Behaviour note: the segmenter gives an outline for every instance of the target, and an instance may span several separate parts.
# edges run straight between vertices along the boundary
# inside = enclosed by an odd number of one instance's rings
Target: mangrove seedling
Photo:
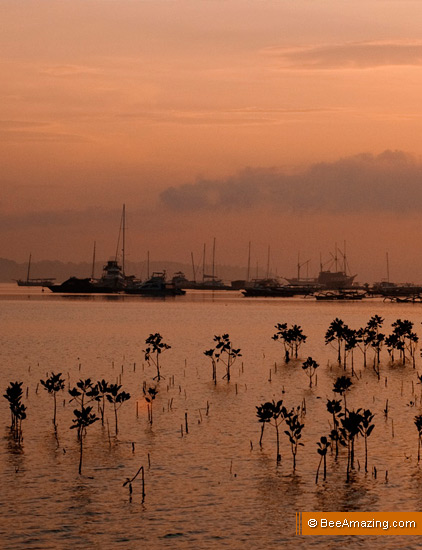
[[[414,421],[414,422],[418,431],[418,436],[419,434],[418,441],[418,465],[420,461],[421,439],[422,441],[422,415],[415,416]]]
[[[115,419],[115,433],[117,437],[118,431],[118,419],[117,412],[124,402],[130,399],[130,394],[124,391],[120,391],[121,385],[114,384],[110,384],[109,391],[106,396],[108,401],[113,404]]]
[[[337,460],[338,454],[338,444],[340,439],[339,422],[339,416],[342,410],[341,401],[333,399],[334,400],[327,400],[327,411],[332,414],[333,422],[333,428],[331,432],[330,437],[336,444],[336,452],[335,457]]]
[[[318,447],[317,451],[321,458],[320,459],[317,470],[316,475],[315,483],[318,483],[319,471],[323,460],[323,480],[326,481],[326,457],[328,449],[331,445],[331,443],[326,436],[322,436],[319,442],[317,442]]]
[[[56,421],[57,401],[57,393],[63,390],[65,386],[65,380],[61,378],[61,373],[56,374],[52,372],[49,378],[45,380],[40,380],[40,382],[44,387],[49,394],[53,396],[54,403],[53,416],[53,423],[55,430],[57,427]]]
[[[216,344],[214,357],[216,358],[216,362],[221,361],[225,365],[226,369],[226,373],[223,377],[223,380],[225,377],[229,383],[231,375],[231,368],[237,358],[241,356],[240,349],[235,349],[233,347],[228,334],[223,334],[222,336],[214,335],[214,341],[218,343]]]
[[[355,438],[361,434],[361,427],[363,418],[361,412],[361,408],[356,411],[349,411],[347,416],[343,415],[345,416],[341,419],[342,428],[341,429],[342,436],[347,445],[348,450],[347,473],[347,482],[350,478],[350,473],[351,469],[354,469],[354,458]]]
[[[337,378],[336,382],[334,383],[333,392],[339,394],[343,396],[344,402],[344,414],[346,417],[347,413],[347,409],[346,394],[349,390],[352,384],[351,378],[346,376],[342,376]]]
[[[83,443],[84,435],[88,426],[89,426],[100,419],[92,412],[92,406],[82,406],[81,410],[75,409],[73,412],[75,417],[72,421],[73,425],[69,427],[72,429],[77,429],[80,447],[79,473],[81,476],[82,470],[83,448]]]
[[[217,376],[216,367],[220,354],[216,352],[216,349],[210,349],[203,352],[206,356],[210,357],[212,364],[212,378],[215,385],[216,385],[217,381]]]
[[[298,446],[303,446],[303,443],[299,442],[301,438],[301,434],[304,424],[301,424],[299,418],[300,408],[299,405],[296,409],[292,408],[290,412],[286,414],[285,421],[289,429],[290,430],[285,430],[285,434],[288,436],[291,448],[292,455],[293,461],[293,471],[295,471],[296,465],[296,457],[298,449]]]
[[[265,425],[265,424],[270,422],[273,417],[273,404],[268,402],[256,407],[257,411],[258,422],[262,423],[259,445],[262,450],[262,443]]]
[[[20,444],[22,440],[22,422],[26,417],[26,408],[21,401],[23,393],[22,388],[23,382],[19,382],[10,382],[3,397],[9,402],[11,414],[11,425],[10,427],[13,438]]]
[[[374,424],[371,423],[374,417],[370,410],[364,409],[362,414],[362,418],[360,428],[360,434],[364,437],[365,447],[365,472],[368,472],[367,465],[367,458],[368,454],[367,449],[367,439],[371,434],[374,428]]]
[[[148,415],[148,420],[151,426],[152,426],[153,420],[153,402],[155,399],[158,392],[158,390],[154,387],[149,387],[147,391],[143,386],[143,391],[145,399],[147,403]]]
[[[267,402],[257,408],[257,414],[259,422],[268,422],[275,428],[276,432],[276,461],[278,464],[281,460],[280,450],[279,431],[279,427],[285,419],[287,412],[286,408],[282,405],[283,401],[281,400],[276,403],[275,404],[274,400],[271,402]],[[269,417],[270,413],[272,415]]]
[[[82,411],[88,403],[98,398],[98,389],[96,385],[94,386],[90,378],[84,380],[80,379],[77,383],[76,386],[68,390],[69,393],[72,398],[69,402],[76,401],[80,407],[79,411],[82,415]],[[84,430],[82,422],[78,428],[78,440],[82,437]]]
[[[298,351],[302,344],[306,342],[307,336],[303,334],[303,331],[301,327],[297,325],[292,325],[289,329],[286,323],[279,323],[274,327],[278,330],[271,338],[276,341],[280,340],[283,344],[285,355],[285,362],[288,363],[291,357],[298,358]]]
[[[332,321],[325,335],[325,344],[328,345],[329,344],[334,345],[333,342],[336,342],[337,356],[337,361],[340,366],[342,362],[342,351],[344,347],[345,334],[348,329],[347,325],[341,320],[341,319],[337,318]]]
[[[309,378],[309,387],[312,388],[313,381],[313,377],[315,374],[316,370],[319,366],[319,364],[310,357],[309,356],[302,366],[302,369],[306,371],[306,373]]]
[[[150,334],[150,335],[145,342],[147,345],[146,349],[143,351],[145,355],[145,359],[150,366],[154,365],[157,371],[157,375],[153,378],[158,380],[159,382],[162,377],[160,370],[160,361],[159,361],[161,353],[171,348],[171,346],[163,342],[163,338],[160,333]]]
[[[106,396],[110,391],[110,387],[108,383],[103,379],[97,382],[96,387],[98,393],[95,398],[98,402],[99,408],[101,415],[101,422],[103,427],[104,424]]]

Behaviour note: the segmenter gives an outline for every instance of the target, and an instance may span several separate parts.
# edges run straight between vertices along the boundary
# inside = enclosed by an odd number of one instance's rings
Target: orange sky
[[[189,0],[25,0],[3,0],[0,4],[0,76],[1,80],[0,125],[1,194],[0,199],[0,256],[25,262],[30,250],[37,259],[88,260],[94,239],[104,259],[114,253],[122,203],[128,204],[128,244],[131,260],[143,259],[149,249],[152,257],[189,262],[191,249],[199,255],[203,242],[217,236],[219,262],[245,265],[248,240],[252,240],[258,261],[265,263],[267,246],[270,242],[278,273],[293,274],[298,250],[304,258],[312,257],[316,271],[320,251],[327,256],[335,242],[347,241],[351,267],[361,281],[385,277],[385,251],[390,252],[392,276],[399,280],[422,280],[420,209],[422,205],[422,104],[420,99],[422,80],[421,0]]]

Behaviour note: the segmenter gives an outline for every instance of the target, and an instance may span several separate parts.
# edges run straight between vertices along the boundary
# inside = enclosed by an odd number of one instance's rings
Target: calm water
[[[422,393],[416,375],[422,368],[418,352],[417,368],[390,365],[384,351],[380,382],[371,368],[363,369],[360,351],[354,355],[358,376],[348,397],[349,408],[364,407],[375,413],[375,429],[369,440],[369,468],[377,467],[377,478],[364,473],[363,441],[358,441],[356,454],[362,468],[346,483],[346,454],[343,450],[337,463],[329,456],[327,481],[315,485],[315,473],[319,459],[315,443],[331,429],[325,401],[332,396],[332,382],[345,372],[335,364],[335,350],[324,345],[324,334],[330,322],[337,316],[356,329],[376,313],[385,318],[385,333],[397,318],[412,320],[421,337],[422,306],[385,303],[376,299],[360,303],[317,303],[310,299],[243,299],[239,293],[192,293],[172,299],[62,297],[34,289],[18,289],[12,285],[0,285],[1,394],[11,380],[24,381],[28,417],[23,424],[24,441],[21,450],[10,441],[8,403],[1,398],[2,438],[0,448],[1,493],[0,547],[5,549],[148,548],[218,549],[343,547],[418,548],[418,539],[411,537],[295,537],[295,510],[422,511],[422,473],[417,464],[417,432],[412,419],[422,411],[411,403]],[[61,372],[72,387],[79,378],[119,380],[132,397],[119,411],[119,436],[114,438],[113,418],[109,412],[111,438],[99,422],[89,428],[85,441],[83,476],[78,476],[78,448],[75,431],[70,429],[73,408],[65,391],[58,400],[58,445],[52,427],[53,400],[37,382],[51,371]],[[254,407],[268,400],[282,398],[287,408],[306,402],[303,437],[304,447],[299,449],[296,474],[292,474],[292,462],[287,436],[281,435],[282,463],[275,466],[275,431],[267,426],[262,451],[258,447],[260,428]],[[301,353],[303,359],[310,355],[320,363],[317,388],[310,389],[300,361],[283,364],[281,345],[271,339],[276,322],[300,323],[309,338]],[[144,364],[142,349],[147,335],[158,331],[172,347],[162,355],[162,379],[154,406],[154,424],[150,428],[142,392],[143,381],[151,384],[155,371]],[[224,371],[219,366],[217,387],[211,383],[211,366],[202,352],[213,345],[213,335],[228,332],[233,343],[242,350],[242,358],[234,365],[231,383],[221,380]],[[141,505],[141,480],[134,481],[133,501],[129,502],[125,479],[134,475],[141,465],[145,465],[146,499]],[[189,434],[180,435],[186,412],[188,416]],[[388,398],[388,419],[382,413]]]

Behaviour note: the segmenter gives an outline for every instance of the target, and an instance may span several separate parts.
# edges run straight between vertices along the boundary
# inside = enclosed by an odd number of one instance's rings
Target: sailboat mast
[[[96,250],[96,241],[94,241],[93,253],[92,266],[91,278],[93,281],[95,273],[95,268]]]
[[[151,278],[150,277],[150,253],[148,249],[147,254],[147,279]]]
[[[216,239],[214,236],[213,242],[213,246],[212,263],[212,279],[214,282],[215,274],[215,249]]]
[[[299,282],[300,279],[300,267],[301,269],[300,260],[300,252],[298,252],[298,256],[297,269],[297,278]]]
[[[123,204],[122,219],[122,273],[124,277],[125,275],[125,233],[126,229],[125,224],[125,204]]]
[[[205,277],[205,261],[206,249],[206,245],[204,242],[203,253],[203,262],[202,275],[202,279],[204,283]]]
[[[389,264],[389,256],[387,251],[386,253],[386,259],[387,275],[387,282],[390,282]]]
[[[27,284],[29,281],[30,272],[31,260],[32,256],[30,252],[28,263],[27,278]]]
[[[250,269],[251,251],[251,241],[249,241],[248,252],[248,256],[247,273],[247,282],[249,282],[250,276]]]
[[[270,245],[268,245],[267,263],[267,268],[266,277],[268,280],[269,276],[270,260]]]
[[[193,281],[196,282],[196,272],[194,262],[194,258],[192,250],[191,253],[191,258],[193,274]]]

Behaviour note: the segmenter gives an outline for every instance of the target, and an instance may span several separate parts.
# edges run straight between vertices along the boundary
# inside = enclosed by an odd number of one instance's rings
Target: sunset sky
[[[129,260],[141,261],[149,250],[152,259],[190,262],[191,250],[199,261],[203,243],[216,237],[218,263],[246,266],[248,241],[252,241],[252,261],[265,265],[268,244],[271,248],[271,265],[279,274],[294,275],[298,252],[317,272],[320,252],[326,260],[336,243],[346,243],[351,270],[361,282],[386,277],[385,256],[389,252],[391,277],[398,281],[422,281],[422,0],[41,0],[2,0],[0,7],[0,139],[1,143],[0,256],[23,262],[31,251],[35,259],[89,260],[95,239],[98,256],[106,259],[115,252],[122,204],[127,208],[127,246]]]

